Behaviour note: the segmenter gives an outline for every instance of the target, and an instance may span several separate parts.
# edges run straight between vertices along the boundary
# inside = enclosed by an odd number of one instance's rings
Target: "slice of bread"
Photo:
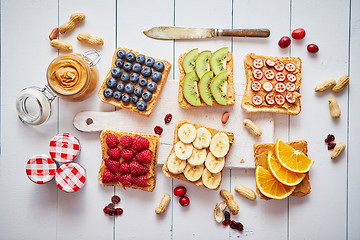
[[[285,114],[292,115],[296,115],[300,113],[301,109],[300,95],[299,91],[301,84],[302,77],[301,74],[301,69],[302,63],[300,58],[296,57],[273,57],[257,55],[253,53],[245,55],[244,63],[246,78],[246,85],[244,94],[241,106],[245,111],[250,113],[255,112],[268,112]],[[264,96],[268,93],[263,89],[257,92],[254,92],[251,87],[252,82],[256,80],[253,75],[253,70],[255,69],[253,65],[253,60],[257,58],[261,58],[263,62],[267,59],[274,61],[281,61],[285,64],[288,63],[292,63],[296,65],[296,69],[293,73],[297,78],[296,83],[295,81],[296,88],[293,94],[296,99],[295,103],[290,103],[287,101],[282,105],[277,105],[276,103],[272,105],[267,104]],[[261,96],[263,100],[262,104],[258,106],[252,103],[252,98],[255,94]],[[271,80],[267,80],[264,75],[261,80],[257,80],[262,84],[266,82],[271,82],[274,86],[277,82],[275,79]],[[260,69],[264,72],[269,69],[273,70],[276,74],[277,71],[272,67],[268,67],[264,62],[264,66]],[[286,69],[282,70],[285,75],[289,73]],[[280,94],[285,98],[286,91]],[[283,83],[285,84],[290,81],[286,79]],[[274,88],[270,93],[275,94]]]
[[[147,109],[144,111],[139,111],[134,103],[124,104],[121,100],[117,100],[113,98],[105,98],[103,94],[104,90],[107,88],[106,84],[106,80],[111,77],[112,77],[111,72],[112,68],[116,67],[115,62],[117,58],[117,52],[122,49],[127,52],[132,52],[136,55],[140,54],[140,53],[130,49],[118,47],[115,51],[112,60],[112,64],[110,70],[107,75],[99,90],[98,94],[100,99],[104,102],[115,106],[121,108],[126,109],[147,117],[150,117],[153,112],[158,100],[164,86],[167,80],[170,71],[172,66],[168,61],[163,60],[159,59],[155,59],[155,61],[159,61],[163,62],[165,67],[162,73],[162,78],[157,84],[157,88],[153,95],[152,99],[147,103]],[[138,83],[133,83],[136,89],[139,85]],[[149,82],[151,81],[150,77],[145,77]],[[130,71],[128,73],[130,74],[134,71]],[[141,79],[143,76],[139,74]],[[117,82],[121,81],[119,78]],[[149,56],[145,56],[146,58]]]
[[[194,182],[189,181],[184,175],[183,173],[178,174],[174,174],[169,171],[167,166],[167,162],[171,154],[175,153],[175,144],[180,140],[178,136],[178,129],[183,125],[187,123],[194,125],[196,129],[203,127],[210,131],[212,137],[216,134],[220,132],[224,132],[228,137],[230,141],[230,145],[229,150],[230,151],[232,144],[234,140],[234,134],[230,132],[226,132],[211,128],[201,125],[185,120],[182,121],[179,121],[175,128],[174,135],[174,140],[173,147],[170,153],[169,152],[169,156],[165,162],[162,169],[165,176],[166,176],[170,178],[174,178],[178,179],[183,180],[196,185],[196,186],[200,186],[205,187],[203,183],[201,178],[198,180]],[[212,189],[215,190],[219,189],[221,183],[221,181],[219,185],[216,189]],[[210,151],[209,148],[206,149],[207,153],[211,152]],[[221,175],[222,177],[223,170],[221,171]],[[226,160],[226,155],[225,158]]]
[[[275,149],[274,151],[275,144],[254,144],[254,148],[255,166],[256,167],[259,165],[269,170],[267,162],[267,157],[269,150],[274,156],[275,154]],[[297,185],[294,191],[291,195],[292,196],[302,197],[310,193],[311,192],[311,188],[309,176],[308,172],[305,177],[302,181],[302,182]],[[295,149],[300,151],[307,155],[307,142],[303,140],[298,140],[300,141],[289,142],[287,143]],[[265,196],[256,188],[256,191],[260,199],[270,200],[271,199]]]
[[[233,80],[233,56],[231,52],[228,52],[227,59],[226,69],[228,73],[227,84],[227,105],[234,105],[235,103],[235,94]],[[181,107],[185,109],[192,108],[196,107],[187,102],[183,94],[183,82],[186,75],[185,71],[182,65],[183,60],[187,53],[184,53],[179,56],[178,65],[180,72],[179,88],[178,97],[178,101]],[[200,97],[201,106],[209,106],[203,101]],[[214,100],[213,102],[213,106],[221,105]]]
[[[106,129],[101,132],[100,137],[101,146],[102,152],[102,160],[100,168],[98,175],[98,180],[101,185],[106,186],[121,186],[124,190],[127,187],[138,189],[146,191],[151,192],[155,189],[156,183],[156,175],[157,161],[159,145],[159,135],[156,134],[140,133],[124,131],[110,129]],[[147,174],[148,186],[144,188],[143,187],[139,187],[133,184],[125,187],[121,182],[117,181],[118,182],[104,183],[102,182],[102,178],[105,167],[106,168],[105,164],[104,159],[109,158],[107,151],[109,148],[106,143],[106,138],[108,134],[112,134],[120,138],[123,136],[127,135],[133,138],[136,134],[149,140],[149,149],[152,153],[151,158],[151,162],[148,164],[144,164],[151,170]],[[122,145],[118,144],[118,147],[122,149]],[[117,172],[116,175],[121,175],[121,173]],[[124,161],[121,157],[120,162]]]

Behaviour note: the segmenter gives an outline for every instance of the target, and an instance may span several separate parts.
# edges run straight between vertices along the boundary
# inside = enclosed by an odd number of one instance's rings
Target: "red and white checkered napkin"
[[[55,177],[55,180],[58,187],[65,192],[74,192],[80,189],[85,183],[86,177],[86,173],[83,167],[76,163],[67,163],[62,165],[57,169]]]
[[[54,178],[57,167],[56,164],[53,159],[52,159],[47,155],[43,154],[39,154],[34,156],[29,159],[26,165],[26,173],[30,180],[36,183],[41,184],[49,182]]]
[[[50,148],[49,151],[50,154],[53,159],[60,163],[64,163],[71,162],[79,155],[80,149],[80,144],[78,140],[72,135],[68,133],[60,133],[53,137],[49,145]]]

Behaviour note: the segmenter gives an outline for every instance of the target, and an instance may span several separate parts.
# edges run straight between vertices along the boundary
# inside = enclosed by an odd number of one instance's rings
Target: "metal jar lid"
[[[50,142],[49,147],[49,151],[50,155],[53,159],[59,163],[66,163],[74,161],[78,156],[80,152],[80,144],[78,139],[72,135],[68,133],[60,133],[53,137]]]
[[[62,165],[57,169],[55,177],[55,180],[58,187],[65,192],[75,192],[82,188],[85,183],[86,179],[86,173],[85,169],[78,164],[76,163],[67,163]]]
[[[38,154],[36,155],[31,157],[28,161],[26,165],[26,173],[30,180],[35,183],[39,184],[43,184],[49,182],[54,178],[57,168],[57,166],[55,162],[48,155],[42,154]]]

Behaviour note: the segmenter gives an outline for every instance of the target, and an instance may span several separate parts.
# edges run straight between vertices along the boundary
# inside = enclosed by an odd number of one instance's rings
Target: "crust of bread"
[[[175,128],[174,135],[174,140],[173,147],[170,152],[169,155],[162,168],[164,175],[170,178],[174,178],[186,181],[187,182],[194,184],[197,186],[205,187],[206,188],[204,184],[203,185],[201,177],[199,180],[198,180],[194,182],[190,181],[185,177],[183,173],[178,174],[174,174],[169,171],[167,166],[167,162],[171,154],[175,152],[175,144],[180,140],[178,136],[178,129],[183,125],[187,123],[193,124],[196,128],[197,129],[201,127],[203,127],[210,131],[212,137],[216,134],[220,132],[224,132],[229,137],[230,143],[229,152],[231,147],[234,140],[234,134],[230,132],[227,132],[221,131],[201,125],[185,120],[181,121],[179,121]],[[219,186],[215,189],[211,189],[213,190],[217,190],[220,188],[221,182],[220,182]],[[209,148],[206,149],[207,153],[209,153],[210,152]],[[222,177],[223,171],[222,169],[221,173],[221,177]],[[226,160],[226,155],[225,157],[225,162]]]
[[[244,64],[245,71],[247,82],[246,80],[246,85],[244,94],[241,105],[242,109],[249,113],[258,112],[267,112],[284,114],[293,115],[298,115],[301,111],[301,105],[299,89],[301,85],[301,70],[302,62],[300,58],[296,57],[274,57],[257,55],[253,53],[245,55]],[[275,104],[271,105],[264,104],[260,106],[255,106],[251,101],[253,94],[253,92],[251,88],[251,84],[254,79],[252,72],[252,59],[256,58],[269,59],[273,61],[279,60],[285,63],[292,62],[296,65],[297,69],[294,73],[297,77],[296,85],[296,89],[294,93],[297,97],[296,103],[292,104],[285,102],[285,104],[281,106]]]
[[[269,170],[268,166],[267,161],[267,155],[269,151],[273,154],[275,154],[274,148],[275,144],[254,144],[254,148],[255,166],[256,167],[259,165]],[[305,196],[311,192],[311,188],[309,174],[308,172],[305,177],[296,187],[294,191],[291,195],[292,196],[302,197]],[[288,142],[289,145],[293,147],[293,148],[302,152],[306,155],[307,155],[307,142],[304,140],[300,140],[298,141]],[[262,194],[256,186],[256,191],[260,199],[270,200],[272,198],[269,198]]]
[[[135,105],[131,104],[125,104],[120,100],[116,100],[113,98],[108,99],[104,97],[103,92],[107,88],[106,84],[106,80],[111,77],[111,69],[116,67],[115,62],[117,58],[117,52],[122,49],[128,52],[132,52],[137,55],[140,53],[130,49],[118,47],[115,51],[112,60],[112,64],[110,70],[107,75],[99,90],[98,94],[100,99],[104,102],[115,106],[121,108],[126,109],[147,117],[150,117],[153,112],[166,81],[172,66],[168,61],[163,60],[159,59],[155,59],[155,61],[159,61],[163,62],[165,66],[162,74],[162,78],[157,84],[157,90],[153,93],[153,97],[147,104],[147,109],[144,111],[139,111]],[[138,83],[135,83],[135,88],[139,86]],[[140,78],[143,77],[140,73]],[[133,72],[131,71],[128,73],[130,74]],[[144,56],[147,57],[149,56]]]
[[[126,187],[143,190],[146,191],[151,192],[155,189],[156,183],[156,177],[157,161],[159,145],[159,135],[155,134],[141,133],[132,132],[109,129],[106,129],[101,132],[100,137],[101,146],[102,152],[102,160],[100,168],[98,175],[98,180],[101,185],[106,186],[120,186],[126,190]],[[106,136],[109,134],[113,134],[120,138],[125,135],[133,137],[136,135],[139,135],[149,140],[149,150],[153,153],[151,157],[151,162],[148,164],[144,164],[151,170],[147,174],[148,186],[144,188],[135,185],[125,186],[119,181],[110,183],[102,183],[102,177],[104,169],[106,168],[104,160],[105,158],[109,158],[107,151],[109,149],[106,143]],[[125,161],[122,159],[120,159],[120,162]],[[119,148],[123,148],[120,146],[119,144]],[[115,173],[119,175],[121,173]]]
[[[233,56],[231,52],[228,52],[226,69],[227,69],[228,74],[227,89],[227,105],[234,105],[235,103],[235,94],[233,80]],[[186,75],[185,71],[183,68],[182,64],[183,60],[187,53],[184,53],[179,56],[178,63],[178,65],[180,72],[179,88],[178,97],[178,101],[180,106],[185,109],[193,108],[197,107],[192,105],[188,103],[183,94],[183,82]],[[205,106],[209,106],[200,98],[200,102],[201,104],[199,107]],[[214,99],[213,104],[213,106],[222,105],[218,104]]]

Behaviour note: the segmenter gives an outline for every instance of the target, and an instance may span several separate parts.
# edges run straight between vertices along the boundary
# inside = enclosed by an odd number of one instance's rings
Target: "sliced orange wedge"
[[[268,166],[270,171],[275,178],[283,184],[287,185],[288,186],[295,186],[297,185],[305,178],[306,174],[302,173],[295,173],[283,167],[271,152],[269,150],[268,155]]]
[[[283,199],[287,197],[294,191],[295,187],[296,186],[287,186],[278,181],[268,170],[261,166],[257,166],[256,169],[255,176],[257,188],[259,189],[261,193],[270,198],[277,199]]]
[[[293,172],[298,173],[304,173],[308,172],[314,163],[315,162],[310,159],[309,159],[306,155],[290,146],[279,139],[277,139],[275,146],[275,152],[277,160],[278,160],[283,167]]]

